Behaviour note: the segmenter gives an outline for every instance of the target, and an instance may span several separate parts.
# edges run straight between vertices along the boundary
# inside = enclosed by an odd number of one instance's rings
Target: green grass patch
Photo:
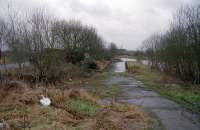
[[[106,84],[105,86],[104,81],[108,78],[108,74],[106,73],[98,73],[96,74],[92,77],[93,78],[88,79],[88,83],[87,87],[88,91],[95,95],[97,95],[102,98],[103,97],[105,97],[106,93]]]
[[[183,88],[181,88],[167,87],[167,88],[152,81],[142,80],[144,79],[138,79],[144,82],[145,86],[149,87],[155,91],[156,91],[163,96],[164,96],[180,104],[186,108],[190,110],[199,114],[200,114],[200,94],[197,94],[199,93],[192,90]]]
[[[95,75],[91,78],[88,81],[87,89],[93,94],[99,96],[100,98],[111,97],[115,96],[116,95],[120,92],[121,88],[119,87],[121,86],[115,85],[110,86],[106,84],[106,79],[107,81],[110,77],[115,76],[119,75],[115,73],[105,72],[103,73],[99,73]]]
[[[96,114],[100,109],[100,105],[97,104],[90,101],[84,100],[78,98],[75,98],[71,99],[66,102],[66,106],[67,110],[71,111],[75,113],[80,114],[82,115],[91,117],[96,115]]]
[[[121,89],[119,85],[112,85],[112,86],[107,88],[106,95],[108,97],[112,97],[116,95],[120,92]]]

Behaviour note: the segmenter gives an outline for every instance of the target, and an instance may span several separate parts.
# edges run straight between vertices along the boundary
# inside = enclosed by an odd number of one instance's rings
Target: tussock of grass
[[[117,85],[114,85],[110,87],[107,87],[107,91],[106,92],[105,97],[114,97],[121,91],[121,87]]]
[[[140,73],[140,65],[136,62],[130,61],[132,62],[126,62],[126,68],[128,72],[135,73]]]
[[[74,98],[72,99],[71,99],[67,101],[65,107],[66,105],[67,110],[71,111],[71,112],[86,116],[90,116],[91,117],[96,115],[96,114],[100,109],[100,105],[94,103],[90,101],[84,100],[78,98]]]
[[[151,119],[138,108],[134,106],[121,104],[115,103],[111,103],[111,104],[107,106],[98,113],[96,120],[96,124],[95,128],[97,129],[114,130],[144,130],[151,129],[153,123]]]

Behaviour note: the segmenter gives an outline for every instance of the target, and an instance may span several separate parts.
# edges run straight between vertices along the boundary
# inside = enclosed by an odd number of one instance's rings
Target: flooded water
[[[136,59],[124,58],[120,58],[121,61],[113,63],[111,69],[112,73],[113,72],[121,73],[126,71],[125,62],[128,61],[136,61]]]
[[[147,60],[141,60],[141,63],[144,65],[149,65],[149,61]]]

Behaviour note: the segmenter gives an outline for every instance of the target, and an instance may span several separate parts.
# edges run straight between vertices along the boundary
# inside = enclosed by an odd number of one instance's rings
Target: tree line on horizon
[[[171,20],[169,29],[166,31],[162,33],[156,33],[151,36],[147,39],[143,41],[143,47],[142,45],[144,55],[147,59],[148,60],[151,67],[154,68],[161,70],[169,74],[172,74],[187,82],[191,82],[195,84],[200,84],[200,5],[192,6],[187,5],[178,9],[175,13],[172,20]]]
[[[19,69],[21,69],[24,63],[28,62],[32,68],[33,76],[39,80],[44,80],[53,82],[62,77],[65,66],[69,63],[74,64],[81,66],[88,66],[88,64],[96,60],[100,60],[109,59],[113,57],[118,49],[115,43],[111,43],[107,48],[104,39],[99,35],[94,27],[82,24],[79,20],[60,20],[48,15],[42,10],[38,10],[31,15],[27,15],[27,17],[22,19],[9,13],[7,18],[0,17],[0,49],[1,59],[10,58],[12,62],[16,63],[20,66]],[[5,47],[7,54],[5,57]]]

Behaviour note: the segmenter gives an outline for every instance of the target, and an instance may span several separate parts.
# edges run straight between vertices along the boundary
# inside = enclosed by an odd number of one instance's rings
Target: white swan
[[[42,99],[40,99],[40,103],[44,106],[45,106],[45,107],[50,105],[51,104],[51,100],[47,97],[44,97],[44,95],[41,95]]]

